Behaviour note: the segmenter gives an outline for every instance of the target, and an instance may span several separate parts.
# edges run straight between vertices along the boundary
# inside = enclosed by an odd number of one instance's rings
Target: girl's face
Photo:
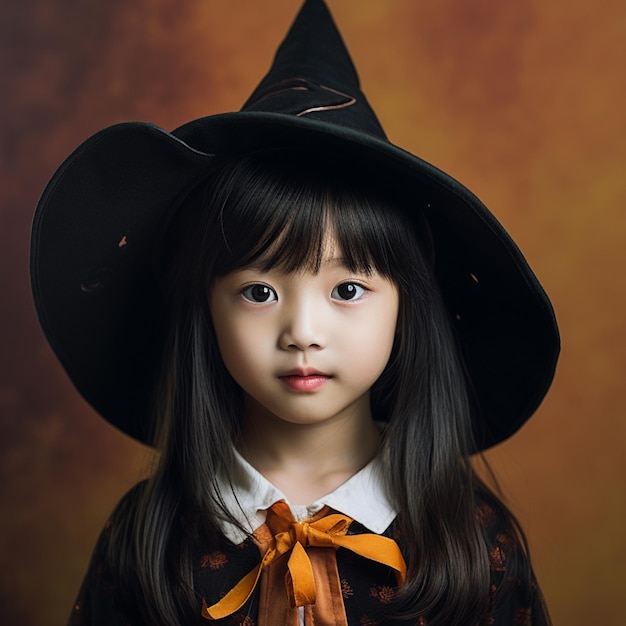
[[[336,245],[328,239],[319,271],[303,270],[287,273],[279,269],[264,271],[254,266],[243,267],[215,281],[210,295],[209,306],[221,354],[227,369],[245,394],[245,420],[269,416],[294,424],[308,425],[346,418],[371,419],[369,390],[384,370],[390,356],[395,334],[399,302],[398,291],[391,281],[377,273],[354,273],[348,270]]]

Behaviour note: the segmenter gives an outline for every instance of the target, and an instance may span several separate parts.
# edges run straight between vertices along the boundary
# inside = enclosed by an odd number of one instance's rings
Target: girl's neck
[[[355,411],[353,415],[314,424],[293,424],[277,418],[257,406],[247,406],[238,448],[244,458],[273,484],[282,491],[291,503],[306,505],[333,491],[361,469],[376,455],[380,441],[380,431],[373,421],[369,411]]]

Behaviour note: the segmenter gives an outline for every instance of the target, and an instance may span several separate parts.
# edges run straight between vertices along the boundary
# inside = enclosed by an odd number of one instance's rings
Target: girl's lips
[[[278,377],[283,383],[293,390],[299,392],[311,392],[316,390],[323,386],[332,376],[318,373],[307,375],[290,374]]]

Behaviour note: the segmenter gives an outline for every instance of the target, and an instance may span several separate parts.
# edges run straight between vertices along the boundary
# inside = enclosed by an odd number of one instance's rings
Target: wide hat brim
[[[477,449],[490,447],[514,434],[536,410],[552,382],[559,351],[558,330],[550,301],[516,245],[481,201],[459,182],[423,160],[389,143],[361,91],[347,52],[321,0],[308,0],[294,23],[270,70],[242,111],[197,119],[170,133],[149,123],[124,123],[104,129],[83,143],[57,170],[40,199],[34,218],[31,245],[31,278],[35,304],[44,333],[78,391],[105,419],[136,439],[150,444],[154,411],[151,405],[162,343],[160,299],[151,266],[162,240],[162,220],[195,183],[205,177],[213,158],[282,147],[310,147],[341,156],[350,168],[364,167],[398,190],[406,201],[407,214],[416,222],[423,211],[432,231],[436,276],[458,338],[472,397]],[[329,79],[327,67],[309,71],[306,80],[290,66],[309,32],[315,35],[317,48],[325,28],[329,60],[341,54],[348,59]],[[346,97],[356,95],[355,102],[347,103]]]

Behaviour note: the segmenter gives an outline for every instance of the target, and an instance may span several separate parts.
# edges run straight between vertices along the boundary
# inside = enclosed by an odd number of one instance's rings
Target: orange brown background
[[[358,66],[365,91],[393,141],[454,174],[480,196],[513,235],[554,301],[563,339],[563,352],[552,391],[532,421],[516,437],[489,453],[511,504],[527,528],[536,568],[556,625],[622,625],[626,582],[626,343],[625,324],[626,216],[626,4],[617,0],[556,0],[328,0]],[[52,355],[38,327],[30,299],[27,273],[29,228],[34,205],[50,174],[76,145],[103,126],[131,119],[152,121],[168,130],[198,116],[238,109],[270,63],[271,56],[300,5],[298,0],[3,0],[0,15],[0,159],[0,624],[27,626],[64,624],[101,525],[119,497],[148,470],[149,452],[112,429],[79,398]]]

